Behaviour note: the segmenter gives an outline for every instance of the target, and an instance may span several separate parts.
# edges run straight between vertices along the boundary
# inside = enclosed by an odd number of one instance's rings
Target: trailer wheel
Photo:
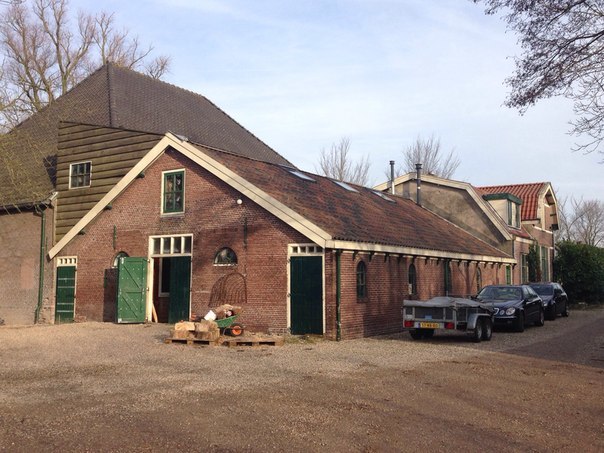
[[[414,340],[418,340],[422,339],[423,335],[423,334],[420,329],[413,329],[409,331],[410,335]]]
[[[490,341],[492,337],[492,328],[493,328],[491,319],[486,318],[482,320],[483,324],[483,327],[482,340],[486,341]]]
[[[472,342],[473,341],[477,343],[481,341],[483,336],[483,330],[484,332],[482,320],[478,319],[474,330],[471,335]]]

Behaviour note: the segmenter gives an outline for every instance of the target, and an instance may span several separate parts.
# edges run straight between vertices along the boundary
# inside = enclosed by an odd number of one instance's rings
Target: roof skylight
[[[380,191],[375,190],[371,190],[371,192],[387,201],[394,203],[395,201],[384,193]]]
[[[357,192],[358,194],[358,190],[346,183],[342,181],[334,180],[332,180],[334,183],[348,191],[353,192]]]
[[[316,182],[315,179],[314,179],[307,175],[297,170],[291,169],[287,169],[290,173],[296,176],[301,179],[309,181]]]

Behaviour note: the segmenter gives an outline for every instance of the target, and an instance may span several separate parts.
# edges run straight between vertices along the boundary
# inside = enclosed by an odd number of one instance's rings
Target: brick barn
[[[139,160],[51,249],[48,256],[56,262],[58,275],[64,275],[68,286],[76,286],[72,316],[84,320],[131,322],[175,322],[225,302],[244,306],[242,321],[250,330],[324,335],[329,338],[349,338],[401,331],[401,300],[412,297],[423,298],[441,294],[462,295],[474,294],[481,284],[503,281],[505,265],[513,262],[512,258],[410,200],[308,173],[287,165],[266,162],[206,147],[168,133]],[[59,169],[58,188],[64,186],[62,166],[81,166],[83,149],[103,149],[105,138],[115,132],[136,137],[140,132],[104,128],[89,125],[67,124],[62,129],[58,155]],[[94,178],[94,160],[90,177]]]
[[[401,331],[401,302],[406,298],[475,294],[482,285],[505,282],[507,266],[517,264],[511,253],[486,239],[405,197],[339,182],[298,169],[202,96],[111,64],[104,66],[46,108],[27,119],[0,140],[0,156],[7,165],[0,166],[0,300],[0,323],[21,324],[36,322],[59,323],[80,320],[115,322],[175,322],[226,302],[244,306],[242,321],[250,330],[318,334],[340,339]]]

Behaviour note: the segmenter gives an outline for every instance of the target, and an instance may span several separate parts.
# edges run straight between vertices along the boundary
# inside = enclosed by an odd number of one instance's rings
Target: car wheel
[[[423,335],[420,329],[413,329],[408,332],[410,332],[410,336],[415,340],[420,340],[423,336]]]
[[[557,315],[556,310],[558,309],[557,308],[555,303],[551,303],[547,308],[547,319],[552,321],[556,319]]]
[[[538,319],[534,322],[535,326],[539,326],[539,327],[544,325],[545,317],[545,313],[543,309],[540,309],[539,312]]]
[[[478,319],[474,330],[471,336],[472,341],[476,342],[477,343],[481,341],[483,336],[483,324],[482,320]]]
[[[483,327],[482,340],[486,341],[490,341],[492,337],[492,328],[493,328],[491,319],[489,319],[485,318],[484,320],[483,318]]]
[[[514,330],[517,332],[523,332],[525,328],[525,321],[524,314],[523,312],[519,312],[517,317],[514,323]]]
[[[570,313],[569,312],[568,302],[564,302],[564,305],[562,313],[561,313],[563,317],[568,317]]]

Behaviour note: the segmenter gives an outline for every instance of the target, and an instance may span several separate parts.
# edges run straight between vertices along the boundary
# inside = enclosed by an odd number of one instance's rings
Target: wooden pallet
[[[212,340],[192,338],[164,338],[164,343],[169,344],[176,343],[180,343],[189,345],[212,346],[217,346],[217,340]]]
[[[283,338],[230,338],[222,341],[222,345],[229,347],[240,347],[245,346],[249,347],[272,346],[283,346],[284,342]]]

